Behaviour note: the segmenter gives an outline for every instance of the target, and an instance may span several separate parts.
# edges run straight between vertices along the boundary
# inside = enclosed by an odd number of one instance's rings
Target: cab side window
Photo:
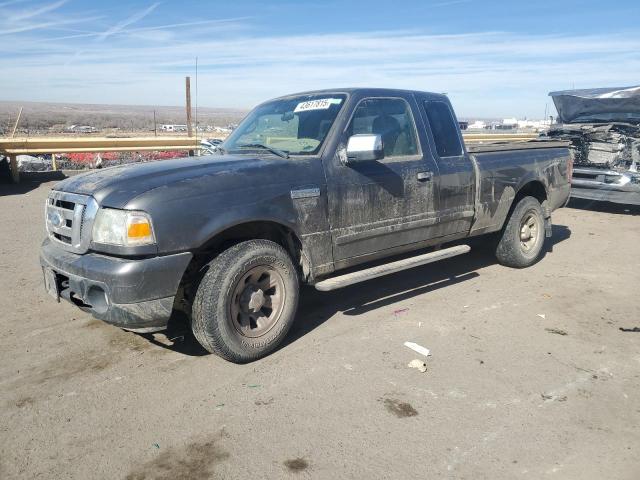
[[[412,156],[418,153],[415,124],[409,106],[405,100],[397,98],[376,98],[374,99],[366,99],[359,103],[355,111],[348,129],[348,136],[359,134],[381,134],[385,157]]]
[[[458,131],[459,128],[448,104],[441,101],[424,101],[424,106],[435,143],[437,153],[439,157],[446,157],[459,156],[463,155],[463,150]]]

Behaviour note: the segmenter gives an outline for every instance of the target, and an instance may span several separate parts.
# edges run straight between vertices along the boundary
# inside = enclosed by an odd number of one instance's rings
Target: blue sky
[[[199,59],[198,104],[213,107],[248,107],[273,96],[310,89],[349,86],[373,86],[407,88],[448,93],[460,116],[494,116],[543,117],[546,103],[552,109],[547,92],[561,89],[640,84],[640,2],[636,0],[612,1],[576,0],[519,2],[498,0],[296,1],[197,1],[189,0],[156,1],[0,0],[0,100],[163,105],[183,104],[185,75],[194,75],[195,57]]]

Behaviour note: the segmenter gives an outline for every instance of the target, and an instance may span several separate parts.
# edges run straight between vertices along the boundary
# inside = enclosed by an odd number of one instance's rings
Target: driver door
[[[377,97],[360,99],[346,127],[328,173],[328,204],[333,246],[334,260],[338,267],[359,262],[346,259],[359,259],[363,261],[386,250],[422,241],[432,237],[433,226],[436,222],[437,166],[428,152],[424,153],[421,145],[419,131],[415,121],[421,122],[420,115],[414,115],[418,110],[412,95],[385,98]],[[380,160],[345,164],[340,158],[350,136],[358,134],[378,134],[382,136],[385,157]]]

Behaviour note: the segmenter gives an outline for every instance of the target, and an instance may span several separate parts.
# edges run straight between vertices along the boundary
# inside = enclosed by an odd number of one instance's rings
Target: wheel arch
[[[514,208],[521,199],[525,197],[530,196],[538,200],[542,208],[543,216],[545,220],[545,228],[547,231],[547,237],[551,234],[549,219],[551,216],[551,209],[548,200],[548,192],[544,183],[539,179],[531,179],[524,182],[517,192],[507,218],[510,218]]]
[[[504,231],[508,222],[521,199],[530,196],[537,199],[540,203],[542,207],[543,214],[546,220],[550,215],[547,199],[547,191],[543,182],[539,179],[530,179],[528,180],[524,180],[519,187],[515,189],[515,194],[511,203],[500,218],[499,227],[498,231]]]
[[[533,179],[524,182],[517,191],[514,199],[513,204],[515,206],[519,200],[527,196],[531,196],[537,199],[542,206],[547,201],[548,197],[547,190],[544,184],[541,180],[537,179]]]
[[[181,281],[181,299],[186,300],[187,305],[193,299],[195,287],[204,273],[204,268],[209,262],[223,251],[240,242],[257,239],[270,240],[282,246],[290,255],[294,264],[299,267],[300,278],[307,278],[311,269],[310,261],[304,253],[301,240],[298,234],[290,225],[270,219],[253,219],[245,221],[229,224],[219,228],[208,236],[200,245],[193,250],[193,257],[185,272]]]
[[[282,222],[269,219],[255,219],[233,223],[219,228],[209,236],[200,246],[196,248],[194,254],[199,255],[206,254],[214,256],[223,250],[239,242],[254,239],[262,239],[274,241],[284,247],[292,257],[299,253],[302,244],[299,236],[293,227]]]

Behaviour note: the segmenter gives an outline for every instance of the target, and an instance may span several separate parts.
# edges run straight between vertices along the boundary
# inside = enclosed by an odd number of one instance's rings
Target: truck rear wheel
[[[277,243],[266,240],[250,240],[238,244],[226,250],[208,264],[208,268],[198,287],[192,310],[192,329],[196,338],[205,349],[235,363],[245,363],[261,358],[275,349],[284,339],[294,320],[298,302],[299,288],[297,271],[288,253]]]
[[[503,265],[516,268],[522,268],[530,266],[538,260],[544,244],[545,238],[544,219],[541,206],[536,198],[528,196],[521,198],[508,220],[496,249],[496,256],[499,262]]]

